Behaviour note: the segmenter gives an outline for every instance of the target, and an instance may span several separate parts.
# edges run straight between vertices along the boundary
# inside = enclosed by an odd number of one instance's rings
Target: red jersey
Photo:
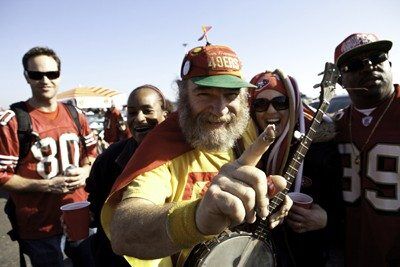
[[[20,160],[20,164],[16,174],[28,179],[50,179],[61,174],[69,165],[82,166],[82,161],[86,155],[83,147],[80,143],[78,129],[71,116],[63,104],[58,104],[57,110],[52,113],[45,113],[28,106],[33,132],[37,133],[39,137],[33,144],[27,156]],[[25,193],[10,192],[10,196],[16,205],[16,213],[18,225],[18,233],[22,239],[39,239],[62,233],[60,222],[60,206],[64,204],[87,199],[87,194],[82,187],[70,194],[56,194],[36,192]],[[16,165],[19,160],[19,143],[17,133],[18,126],[16,117],[13,111],[8,110],[0,115],[0,185],[6,183],[14,174]],[[87,156],[96,157],[96,141],[91,132],[86,119],[83,114],[79,113],[79,120],[82,128],[81,133],[84,137],[87,148]]]
[[[337,114],[338,122],[338,142],[344,168],[343,187],[343,195],[346,205],[346,266],[387,266],[389,261],[395,259],[400,260],[400,124],[398,120],[400,116],[400,85],[395,85],[395,95],[393,100],[387,99],[367,116],[352,108],[348,108]],[[376,124],[380,120],[374,132],[372,132]]]

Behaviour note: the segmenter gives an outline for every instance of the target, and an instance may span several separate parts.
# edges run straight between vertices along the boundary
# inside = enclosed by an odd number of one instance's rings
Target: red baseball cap
[[[207,46],[198,47],[191,49],[184,57],[181,68],[181,76],[182,80],[187,80],[189,79],[197,85],[211,87],[232,88],[255,87],[255,86],[245,81],[242,77],[241,70],[242,64],[234,51],[230,48],[226,46],[214,45],[205,45]]]
[[[371,50],[376,50],[383,51],[387,53],[392,47],[392,42],[388,40],[379,40],[375,34],[367,33],[354,33],[349,36],[345,39],[336,47],[334,56],[334,60],[337,65],[342,65],[343,61],[353,56],[358,53]]]

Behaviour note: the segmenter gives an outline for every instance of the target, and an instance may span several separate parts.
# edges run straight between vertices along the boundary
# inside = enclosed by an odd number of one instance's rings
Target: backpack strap
[[[79,139],[81,143],[82,144],[86,155],[88,154],[87,152],[87,148],[85,139],[82,133],[82,128],[81,124],[79,120],[79,115],[77,110],[76,107],[71,104],[67,103],[61,103],[66,107],[72,118],[74,122],[77,127],[78,131]]]
[[[13,110],[16,115],[18,126],[17,132],[19,144],[19,159],[17,165],[15,169],[17,170],[22,159],[26,157],[28,154],[33,141],[38,141],[38,135],[33,132],[32,128],[31,119],[27,109],[26,103],[24,101],[20,101],[10,105],[10,109]]]
[[[72,118],[78,129],[79,134],[81,137],[81,127],[82,129],[79,119],[79,115],[77,110],[75,106],[71,105],[72,104],[63,103],[65,107],[66,107],[70,114]]]

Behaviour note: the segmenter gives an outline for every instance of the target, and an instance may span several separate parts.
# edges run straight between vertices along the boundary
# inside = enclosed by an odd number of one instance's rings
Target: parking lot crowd
[[[231,47],[208,43],[191,49],[184,55],[177,84],[178,99],[176,104],[165,97],[162,89],[150,84],[134,86],[124,106],[118,107],[112,100],[109,107],[84,109],[56,100],[62,72],[62,63],[58,54],[49,47],[33,47],[22,56],[23,76],[31,90],[31,96],[26,100],[14,103],[7,109],[0,108],[0,188],[9,195],[5,210],[12,226],[9,236],[19,244],[20,265],[45,266],[66,266],[67,262],[75,266],[199,266],[213,256],[224,266],[400,266],[400,160],[399,139],[400,125],[393,122],[400,114],[400,87],[393,82],[389,53],[393,43],[368,33],[353,33],[339,43],[334,51],[333,61],[338,72],[337,81],[346,91],[347,95],[334,97],[315,132],[313,143],[302,151],[303,141],[322,102],[301,98],[301,88],[294,77],[264,61],[265,69],[247,82],[242,75],[242,62]],[[72,223],[68,218],[67,207],[87,202],[87,219],[82,215]],[[230,250],[235,251],[239,238],[249,238],[241,252],[229,260]],[[301,204],[288,192],[301,194],[312,199],[307,205]],[[309,151],[295,168],[289,164],[297,153]],[[89,224],[83,236],[76,238],[75,225],[84,225]],[[268,238],[258,236],[257,231],[261,226],[268,230]],[[217,255],[211,255],[211,251],[218,249],[219,244],[229,244]],[[204,243],[211,244],[209,252],[200,251]],[[293,168],[293,185],[288,177]],[[281,205],[271,208],[279,198]]]

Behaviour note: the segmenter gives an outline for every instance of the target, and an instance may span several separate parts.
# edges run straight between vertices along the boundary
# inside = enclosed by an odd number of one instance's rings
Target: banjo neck
[[[257,217],[257,222],[253,224],[243,224],[233,229],[222,233],[217,238],[196,245],[191,251],[183,266],[196,266],[200,267],[211,266],[236,266],[240,267],[255,266],[276,266],[275,253],[268,225],[268,220],[263,220]],[[321,105],[314,117],[310,128],[306,135],[302,138],[300,143],[297,148],[295,153],[288,166],[284,176],[287,181],[287,185],[285,189],[279,193],[270,201],[269,210],[271,215],[277,209],[284,199],[297,174],[299,168],[305,156],[316,133],[317,129],[328,106],[333,93],[338,76],[338,72],[336,66],[331,63],[325,63],[324,77],[321,83],[321,94],[320,99]]]
[[[314,138],[317,131],[317,128],[320,123],[329,103],[324,101],[320,108],[314,117],[310,128],[307,134],[302,137],[301,141],[296,150],[289,164],[283,177],[286,179],[287,183],[286,188],[284,189],[271,199],[269,206],[269,214],[273,214],[275,211],[283,201],[291,186],[295,180],[298,170],[301,165],[308,150]],[[260,220],[258,225],[254,233],[258,237],[262,239],[267,238],[268,234],[268,219]]]
[[[285,189],[280,192],[270,201],[269,210],[270,213],[273,213],[278,207],[284,199],[295,179],[299,169],[312,142],[316,134],[318,126],[321,122],[324,114],[329,104],[329,103],[324,101],[316,114],[313,119],[311,126],[309,130],[305,136],[301,137],[301,141],[298,146],[292,158],[289,163],[285,173],[283,177],[287,180],[287,185]]]
[[[284,189],[271,199],[269,206],[269,214],[273,214],[283,201],[295,179],[299,169],[312,142],[316,134],[318,126],[320,124],[333,96],[335,87],[339,74],[336,65],[328,62],[325,65],[324,76],[320,84],[315,86],[321,87],[320,102],[320,106],[313,118],[312,123],[306,135],[302,136],[299,144],[292,158],[289,163],[285,173],[283,177],[286,179],[287,183],[286,188]],[[268,219],[260,220],[254,232],[255,236],[264,239],[268,236]]]

